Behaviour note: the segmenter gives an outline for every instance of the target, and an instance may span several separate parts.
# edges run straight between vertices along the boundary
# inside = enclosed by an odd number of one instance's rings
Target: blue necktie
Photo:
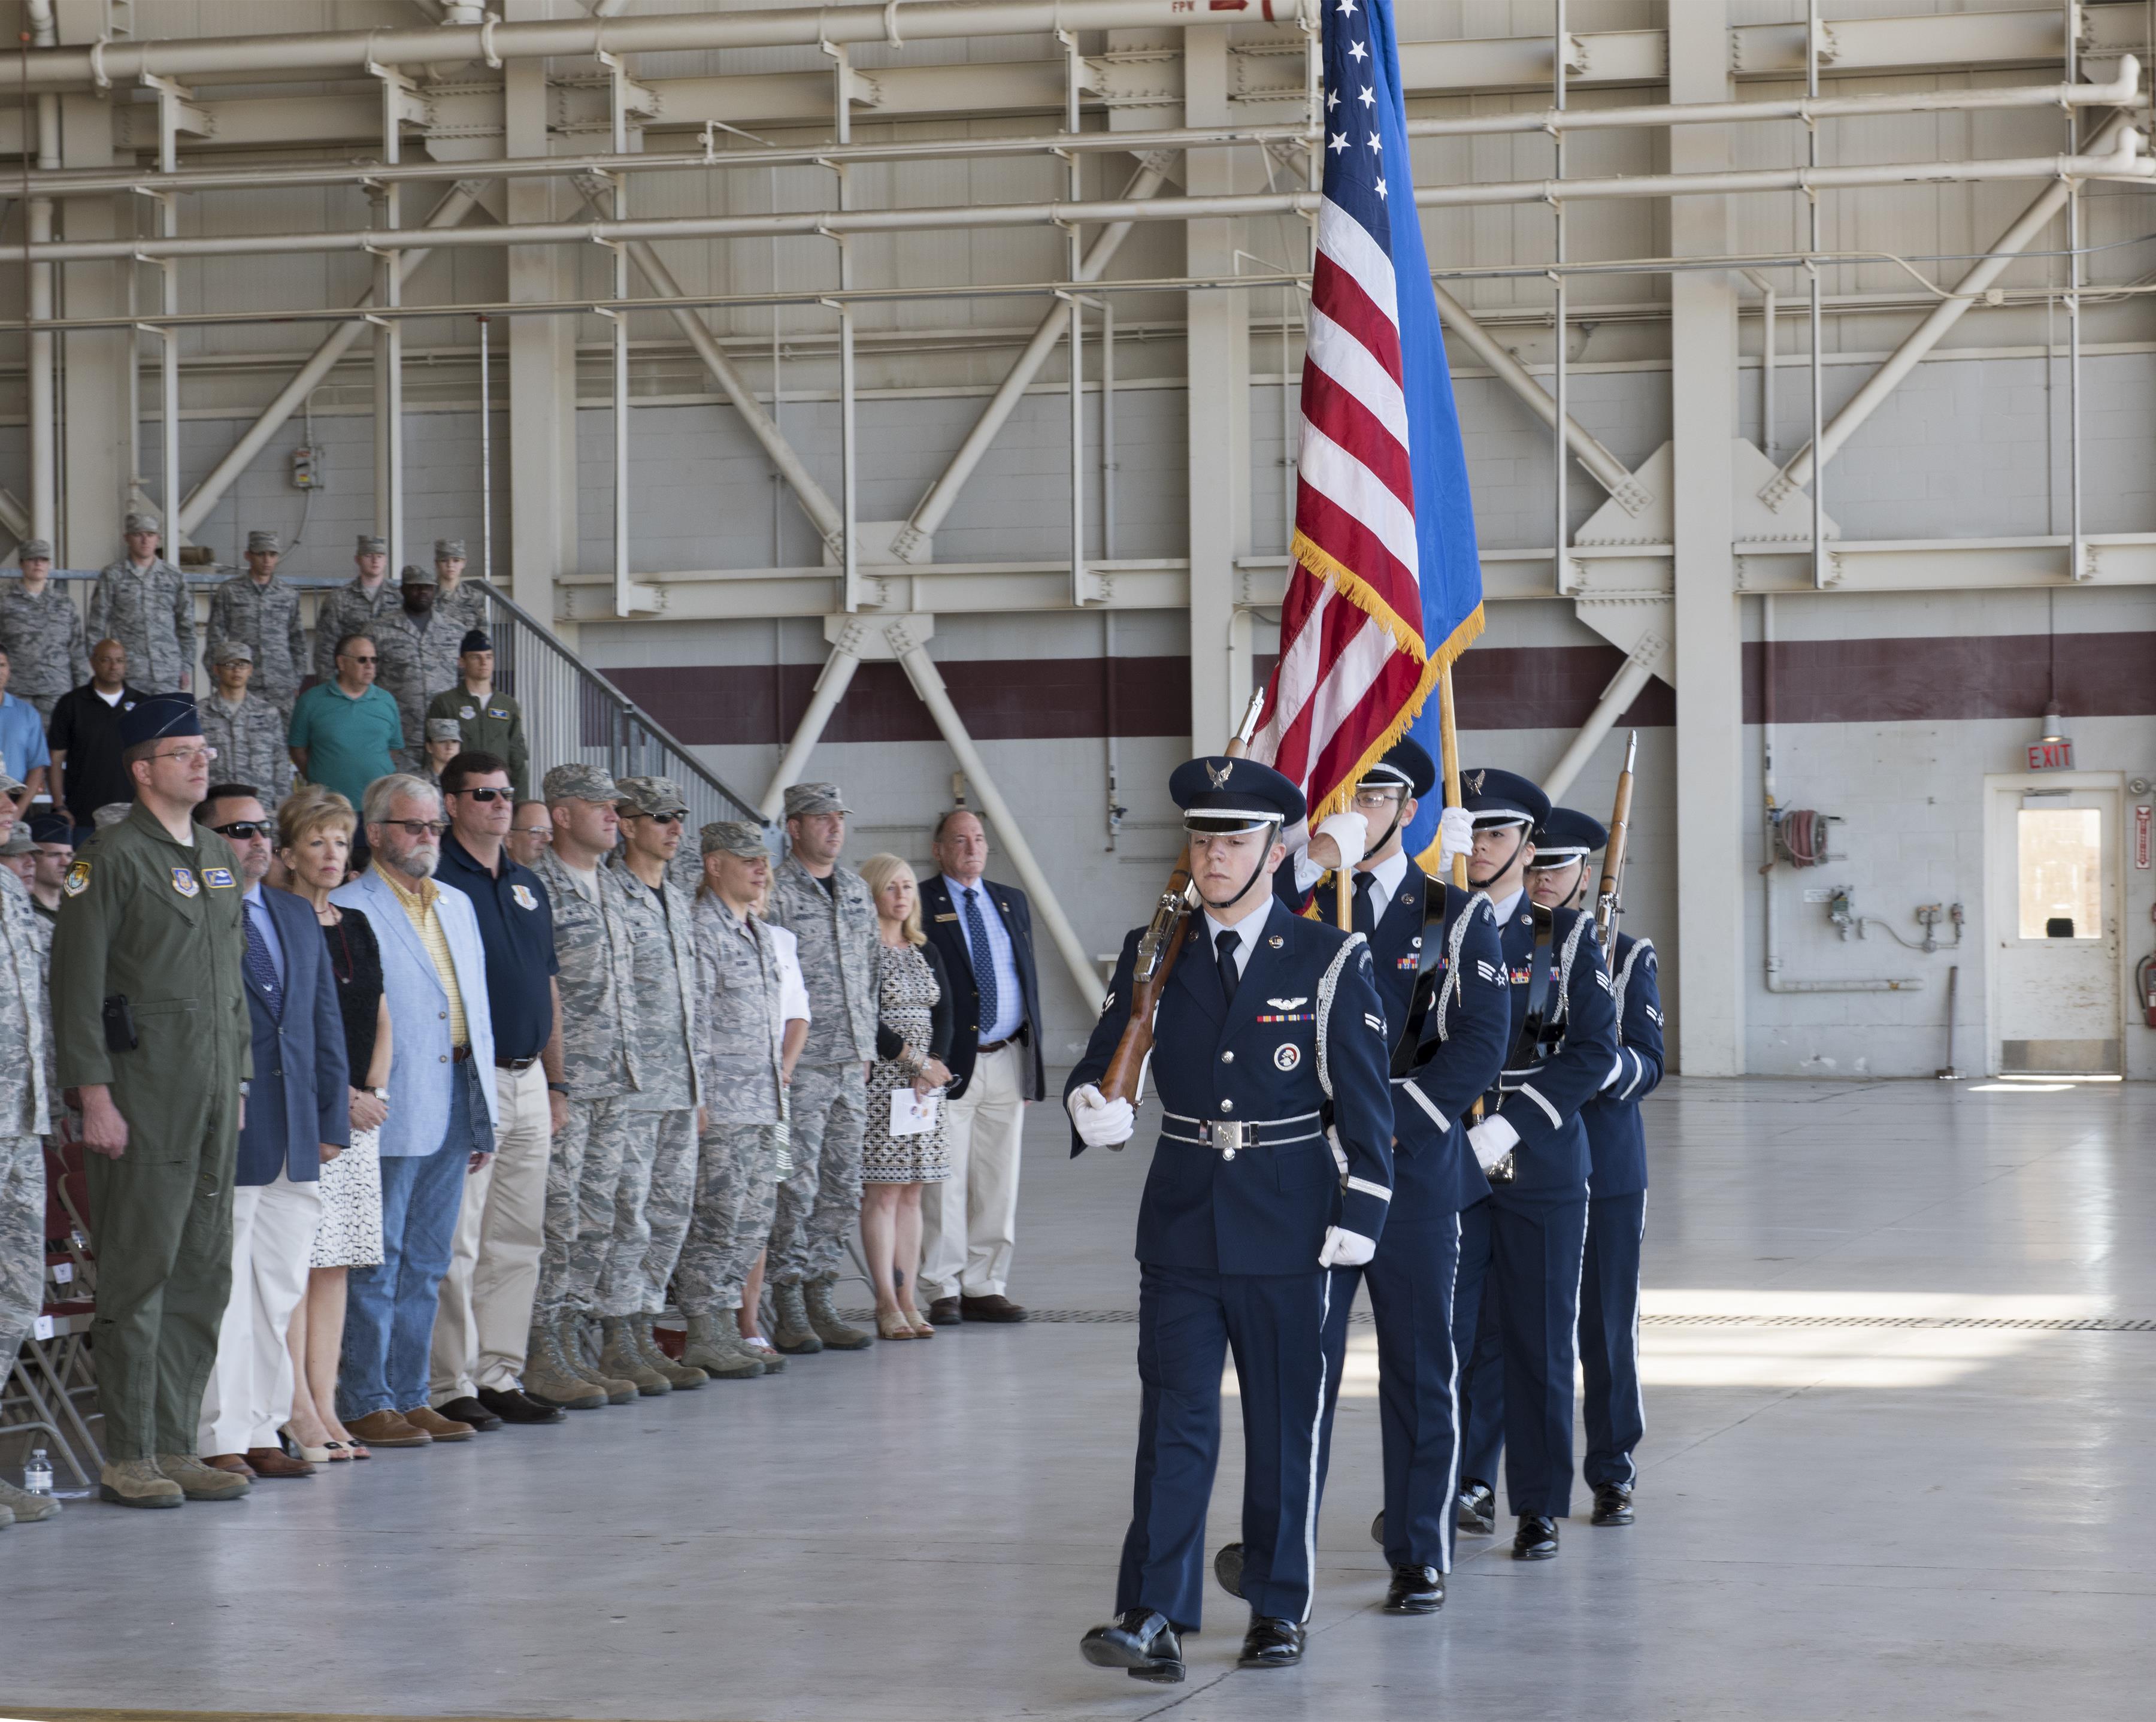
[[[964,892],[968,943],[979,1005],[980,1025],[983,1031],[997,1021],[999,996],[993,958],[978,901],[978,890],[968,887]]]
[[[1376,880],[1374,873],[1365,872],[1354,875],[1354,897],[1352,909],[1352,929],[1368,936],[1373,932],[1376,917]]]
[[[244,963],[248,976],[265,995],[273,1016],[281,1020],[281,988],[267,945],[257,925],[256,916],[259,912],[250,906],[244,916],[245,938]]]
[[[1234,928],[1222,929],[1216,936],[1216,957],[1221,983],[1227,1002],[1232,1006],[1240,982],[1240,971],[1237,962],[1240,938]]]

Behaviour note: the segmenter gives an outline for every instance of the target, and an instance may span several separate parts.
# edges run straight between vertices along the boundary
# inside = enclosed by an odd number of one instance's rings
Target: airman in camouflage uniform
[[[431,572],[408,564],[400,574],[403,604],[368,625],[367,631],[376,641],[380,659],[377,681],[396,699],[408,746],[399,753],[400,768],[417,773],[423,767],[426,711],[432,694],[459,682],[457,660],[463,632],[435,611],[436,590]]]
[[[158,553],[159,527],[152,516],[130,513],[125,524],[128,553],[101,571],[90,595],[86,623],[88,638],[116,640],[126,648],[133,684],[152,691],[178,691],[189,686],[196,648],[192,602],[182,572]]]
[[[317,612],[314,649],[315,675],[320,681],[336,679],[335,655],[338,641],[352,635],[367,631],[400,601],[398,585],[387,578],[387,543],[381,537],[362,534],[357,536],[355,561],[358,572],[353,582],[336,590],[323,600]]]
[[[702,1097],[695,1054],[698,1024],[696,966],[690,898],[666,876],[665,865],[680,845],[686,806],[677,785],[664,777],[626,777],[617,779],[617,810],[626,843],[608,865],[620,887],[629,934],[633,977],[629,1028],[640,1060],[639,1086],[621,1102],[625,1113],[642,1122],[643,1133],[631,1139],[613,1207],[614,1234],[609,1263],[599,1287],[599,1306],[607,1339],[599,1368],[636,1380],[645,1393],[702,1385],[704,1373],[666,1360],[650,1335],[650,1322],[666,1308],[666,1293],[690,1222],[697,1164],[697,1110]],[[660,883],[655,888],[645,881],[655,869]]]
[[[635,1383],[591,1371],[583,1361],[578,1323],[596,1307],[598,1284],[613,1232],[613,1199],[634,1118],[623,1111],[622,1101],[636,1086],[641,1062],[630,1027],[631,947],[620,886],[613,870],[602,864],[586,871],[563,860],[570,820],[588,819],[602,846],[615,829],[613,779],[599,768],[575,764],[556,767],[542,781],[542,794],[558,821],[556,842],[541,853],[532,868],[548,892],[554,918],[561,1007],[559,1023],[568,1121],[553,1137],[549,1162],[542,1259],[523,1383],[527,1394],[573,1408],[636,1397]]]
[[[49,1014],[41,951],[47,948],[27,892],[12,872],[0,870],[0,1367],[11,1365],[43,1307],[46,1195],[41,1139],[49,1128]],[[49,1497],[30,1495],[0,1481],[0,1525],[50,1518],[60,1509]],[[4,816],[12,822],[12,803]]]
[[[274,809],[290,793],[295,771],[286,744],[287,721],[275,705],[252,691],[253,649],[243,640],[228,640],[212,650],[212,672],[216,689],[199,704],[203,736],[217,751],[215,774],[218,782],[244,784],[256,789],[266,808]]]
[[[437,614],[454,623],[459,635],[472,630],[485,630],[487,625],[485,595],[475,588],[462,583],[466,565],[465,541],[459,539],[438,539],[434,542],[434,559],[438,581]]]
[[[783,1352],[866,1348],[872,1337],[839,1321],[831,1296],[849,1230],[857,1221],[861,1194],[866,1070],[876,1056],[879,922],[868,888],[857,872],[836,862],[847,811],[836,784],[796,784],[786,791],[784,809],[792,852],[778,867],[773,887],[770,920],[796,935],[800,967],[809,993],[811,1023],[792,1084],[788,1147],[794,1167],[778,1189],[768,1268],[780,1318],[773,1342]],[[832,882],[832,891],[803,863],[812,846]]]
[[[283,551],[280,535],[273,532],[251,531],[246,556],[249,571],[225,580],[212,593],[207,630],[207,659],[213,671],[222,647],[234,641],[250,647],[254,668],[252,687],[254,697],[275,706],[287,722],[307,671],[308,657],[298,589],[277,578],[276,568]]]
[[[49,542],[33,538],[21,544],[21,576],[0,583],[0,650],[5,650],[13,670],[8,691],[33,706],[49,726],[56,699],[90,679],[86,640],[80,613],[66,592],[50,580],[53,552]]]
[[[777,1186],[778,1148],[785,1117],[780,968],[774,935],[755,915],[738,913],[725,896],[730,865],[739,897],[751,901],[768,881],[769,857],[759,825],[747,821],[721,821],[703,826],[700,843],[706,886],[696,900],[692,917],[698,979],[697,1061],[706,1100],[692,1218],[675,1275],[680,1306],[689,1324],[684,1361],[733,1379],[764,1374],[768,1365],[740,1340],[734,1315],[742,1304],[747,1278],[770,1234]]]

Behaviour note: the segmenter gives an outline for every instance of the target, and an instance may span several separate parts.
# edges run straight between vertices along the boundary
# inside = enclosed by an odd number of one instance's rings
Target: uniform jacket
[[[1422,944],[1424,893],[1429,876],[1410,858],[1400,885],[1384,906],[1368,936],[1375,977],[1391,1032],[1398,1033],[1414,990]],[[1275,893],[1292,912],[1314,912],[1312,918],[1337,927],[1337,874],[1327,872],[1308,892],[1296,889],[1292,861],[1275,873]]]
[[[454,720],[459,724],[464,749],[490,753],[506,761],[515,793],[520,800],[528,796],[529,755],[521,707],[511,697],[496,691],[482,701],[466,691],[459,676],[454,685],[434,695],[427,706],[426,718]]]
[[[1614,1000],[1589,915],[1573,909],[1557,908],[1548,959],[1552,968],[1547,1013],[1563,1019],[1563,1040],[1555,1051],[1540,1062],[1513,1067],[1509,1051],[1497,1092],[1489,1097],[1490,1111],[1503,1117],[1519,1133],[1515,1180],[1491,1187],[1502,1203],[1522,1204],[1585,1198],[1589,1163],[1588,1144],[1578,1113],[1606,1079],[1618,1049]],[[1535,944],[1533,910],[1523,893],[1501,932],[1512,990],[1510,1040],[1515,1046],[1528,1007]]]
[[[398,602],[367,626],[376,642],[379,658],[377,681],[397,702],[408,752],[415,758],[424,757],[425,712],[433,694],[460,682],[458,660],[463,630],[436,613],[414,618]]]
[[[753,916],[742,921],[713,892],[698,896],[692,912],[696,975],[698,1067],[705,1105],[712,1127],[777,1123],[783,1118],[783,1024],[780,1015],[781,969],[773,931]]]
[[[554,921],[565,1079],[572,1099],[587,1100],[621,1095],[634,1084],[639,1061],[629,1032],[629,1001],[633,988],[629,940],[615,877],[603,864],[596,870],[598,902],[587,900],[552,848],[543,851],[531,867],[547,891]]]
[[[444,1148],[458,1071],[454,1061],[447,997],[434,965],[410,919],[390,887],[372,866],[361,877],[332,892],[331,901],[367,915],[381,949],[385,992],[393,1029],[388,1116],[381,1128],[379,1153],[385,1158],[425,1156]],[[483,948],[475,915],[462,892],[438,884],[434,910],[447,938],[469,1036],[471,1058],[486,1078],[476,1085],[484,1091],[490,1126],[498,1129],[498,1106],[492,1074],[494,1053]]]
[[[146,570],[137,570],[125,556],[103,569],[92,588],[87,607],[87,637],[92,642],[112,637],[126,649],[129,684],[157,691],[178,690],[195,657],[195,631],[192,599],[181,571],[160,556]]]
[[[126,820],[105,830],[69,866],[54,942],[52,986],[59,1079],[64,1087],[105,1084],[132,1131],[129,1154],[175,1158],[199,1143],[219,1108],[229,1108],[252,1069],[250,1025],[242,976],[241,886],[235,855],[226,840],[197,823],[189,845],[177,842],[139,802]],[[102,1013],[105,999],[116,994],[129,1000],[137,1043],[130,1050],[109,1049]]]
[[[1621,1038],[1617,1074],[1581,1111],[1591,1154],[1590,1195],[1598,1198],[1638,1194],[1649,1187],[1640,1102],[1658,1085],[1664,1072],[1665,1050],[1656,952],[1650,941],[1620,933],[1615,938],[1613,984]]]
[[[629,1040],[638,1062],[637,1089],[624,1103],[627,1110],[678,1111],[698,1105],[702,1097],[695,1056],[697,1031],[697,969],[690,900],[670,877],[661,879],[665,906],[628,867],[619,851],[600,870],[611,875],[619,891],[629,947],[631,982],[627,1014]]]
[[[286,740],[288,725],[271,699],[255,693],[252,685],[238,704],[228,704],[221,695],[213,691],[198,702],[205,740],[218,752],[214,768],[218,783],[244,783],[256,789],[265,807],[273,810],[290,793],[295,774]]]
[[[772,888],[770,920],[793,933],[811,1002],[811,1026],[798,1062],[816,1065],[875,1061],[879,1015],[878,918],[866,886],[857,872],[840,864],[834,868],[835,897],[790,854],[776,871]]]
[[[219,647],[228,641],[242,642],[251,647],[254,668],[249,691],[287,707],[308,676],[308,658],[298,589],[274,574],[267,584],[257,584],[250,573],[242,573],[218,584],[211,594],[207,632],[205,660],[213,663]]]
[[[10,690],[21,697],[54,698],[91,680],[81,616],[62,586],[49,578],[43,590],[33,596],[25,592],[18,578],[0,583],[0,647],[4,647],[11,663]]]
[[[1378,923],[1389,950],[1404,945],[1419,957],[1424,938],[1440,942],[1431,968],[1440,979],[1436,999],[1423,1023],[1418,1045],[1430,1051],[1393,1086],[1396,1164],[1399,1189],[1394,1226],[1455,1213],[1488,1195],[1491,1187],[1466,1140],[1471,1105],[1498,1080],[1512,1033],[1510,991],[1496,918],[1486,896],[1448,887],[1410,869],[1440,917],[1424,933],[1403,938],[1408,915],[1397,933],[1387,925],[1395,918],[1389,912]],[[1409,1030],[1412,986],[1395,1015],[1388,1013],[1389,1030],[1395,1048]]]
[[[486,597],[467,577],[461,577],[454,589],[438,589],[434,613],[453,622],[459,645],[464,635],[474,629],[484,630],[487,628]]]
[[[49,940],[27,891],[11,872],[0,880],[0,1135],[36,1136],[48,1133],[54,1096],[50,1089],[49,1010],[46,979]]]
[[[367,630],[389,609],[401,607],[401,589],[398,578],[387,575],[371,597],[362,587],[357,578],[327,595],[317,609],[314,654],[315,674],[320,681],[334,679],[336,645],[343,636]]]
[[[946,1062],[952,1075],[948,1097],[963,1095],[975,1066],[980,1031],[979,998],[962,905],[953,900],[940,873],[921,884],[921,916],[927,938],[942,956],[952,994],[952,1036]],[[1045,1093],[1040,1010],[1029,903],[1023,891],[983,878],[978,884],[983,896],[1001,917],[1010,943],[1023,995],[1024,1016],[1019,1032],[1026,1050],[1021,1061],[1021,1098],[1036,1101]]]
[[[1387,1036],[1367,948],[1359,938],[1294,915],[1276,902],[1245,967],[1231,1005],[1204,940],[1203,915],[1193,915],[1156,1014],[1151,1073],[1166,1117],[1140,1205],[1136,1255],[1144,1263],[1233,1274],[1312,1274],[1330,1224],[1376,1239],[1384,1226],[1394,1182]],[[1126,1025],[1139,929],[1127,934],[1102,1012],[1065,1094],[1105,1072]],[[1291,1120],[1307,1113],[1310,1139],[1252,1147],[1228,1159],[1219,1149],[1173,1139],[1169,1133],[1196,1135],[1196,1121]],[[1332,1092],[1329,1107],[1319,1073],[1320,1027]],[[1332,1144],[1316,1132],[1322,1110],[1331,1112]],[[1329,972],[1337,976],[1328,1000],[1322,986]]]
[[[336,989],[321,927],[310,905],[291,893],[264,887],[260,895],[281,944],[284,974],[280,1010],[273,1010],[268,994],[242,971],[249,1013],[254,1078],[250,1085],[240,1133],[236,1185],[267,1185],[281,1169],[295,1183],[320,1179],[321,1143],[349,1147],[349,1077],[346,1041]]]

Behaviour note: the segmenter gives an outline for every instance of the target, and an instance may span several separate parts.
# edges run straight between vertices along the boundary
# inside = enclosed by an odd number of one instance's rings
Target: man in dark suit
[[[921,885],[922,919],[957,995],[948,1065],[952,1073],[947,1137],[952,1170],[949,1181],[925,1185],[922,1200],[923,1246],[919,1288],[932,1300],[928,1318],[936,1326],[972,1321],[1022,1322],[1027,1313],[1006,1295],[1014,1236],[1024,1104],[1041,1097],[1045,1087],[1038,985],[1029,906],[1022,892],[983,878],[989,850],[982,821],[962,807],[943,814],[935,830],[933,850],[939,871]]]
[[[252,1034],[253,1067],[239,1140],[233,1225],[234,1272],[213,1369],[200,1411],[199,1448],[212,1466],[244,1477],[306,1477],[314,1466],[282,1451],[278,1431],[290,1416],[295,1384],[285,1331],[305,1285],[320,1211],[320,1167],[350,1145],[348,1071],[341,1010],[321,932],[308,905],[295,895],[263,887],[275,843],[275,830],[251,785],[213,785],[193,816],[229,841],[239,860],[245,941],[242,967]]]

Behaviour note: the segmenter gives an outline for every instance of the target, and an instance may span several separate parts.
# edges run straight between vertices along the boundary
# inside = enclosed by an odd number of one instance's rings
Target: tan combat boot
[[[177,1484],[190,1500],[218,1501],[241,1498],[251,1491],[251,1480],[247,1477],[212,1467],[193,1454],[159,1454],[157,1458],[157,1469],[168,1480]]]
[[[620,1405],[632,1402],[639,1396],[636,1382],[621,1378],[609,1371],[603,1371],[584,1360],[581,1318],[574,1314],[565,1314],[561,1319],[557,1330],[561,1354],[569,1372],[579,1375],[606,1395],[609,1404]]]
[[[49,1495],[32,1493],[0,1481],[0,1514],[7,1514],[13,1522],[27,1524],[45,1520],[58,1516],[62,1509],[62,1503]]]
[[[693,1364],[709,1376],[728,1379],[753,1379],[766,1373],[763,1363],[741,1344],[730,1321],[725,1313],[718,1315],[691,1315],[687,1318],[688,1339],[683,1354],[685,1362]]]
[[[100,1498],[116,1504],[150,1509],[176,1508],[184,1505],[184,1496],[179,1484],[165,1478],[152,1458],[110,1460],[102,1467],[100,1481]]]
[[[805,1283],[803,1288],[810,1326],[826,1349],[850,1350],[866,1349],[875,1343],[873,1334],[846,1324],[839,1317],[834,1303],[835,1274]]]
[[[821,1352],[824,1344],[812,1326],[805,1304],[803,1285],[798,1283],[775,1285],[773,1288],[776,1321],[772,1339],[778,1350],[787,1354],[806,1354]]]
[[[640,1354],[631,1317],[605,1317],[602,1318],[603,1344],[598,1367],[602,1374],[633,1382],[639,1394],[647,1396],[660,1396],[674,1390],[670,1380],[645,1362]]]
[[[569,1409],[603,1409],[608,1401],[606,1394],[593,1383],[570,1370],[562,1355],[559,1333],[551,1328],[535,1326],[529,1335],[521,1387],[526,1395],[547,1405]]]
[[[654,1315],[644,1314],[629,1318],[637,1354],[646,1365],[669,1380],[675,1390],[690,1390],[704,1385],[709,1378],[704,1370],[669,1356],[657,1340],[654,1332]]]

